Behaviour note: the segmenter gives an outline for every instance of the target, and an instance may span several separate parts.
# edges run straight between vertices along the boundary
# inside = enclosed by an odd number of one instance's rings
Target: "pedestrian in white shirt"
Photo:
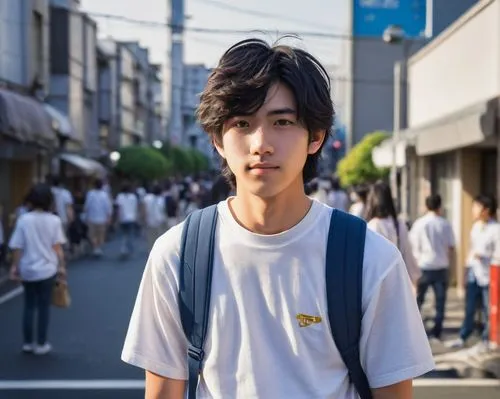
[[[315,177],[320,153],[332,126],[334,114],[328,76],[321,64],[305,51],[280,44],[273,47],[258,39],[248,39],[229,48],[213,71],[202,95],[198,113],[201,125],[223,159],[223,173],[236,189],[236,195],[219,203],[217,207],[210,305],[199,298],[196,303],[208,306],[208,332],[202,353],[189,350],[191,367],[188,374],[188,344],[181,321],[179,293],[185,278],[193,271],[193,264],[181,263],[181,240],[184,224],[176,225],[156,241],[145,268],[122,354],[122,360],[146,370],[145,398],[185,399],[186,379],[195,372],[198,398],[258,398],[262,399],[311,398],[359,399],[329,327],[325,271],[327,238],[333,209],[304,195],[304,183]],[[429,346],[403,261],[395,247],[377,234],[367,230],[364,251],[363,282],[359,313],[361,325],[358,358],[367,377],[368,389],[376,398],[411,398],[412,379],[432,369],[434,365]],[[191,366],[201,358],[199,369]],[[360,222],[346,215],[349,223]],[[191,383],[190,398],[194,397]],[[210,239],[200,235],[199,240]]]
[[[441,340],[443,323],[446,317],[445,312],[450,266],[455,264],[455,239],[451,225],[441,214],[441,205],[442,201],[440,195],[431,195],[426,198],[427,213],[415,221],[410,232],[410,240],[415,258],[422,272],[422,277],[418,280],[417,289],[417,303],[420,309],[424,302],[427,290],[432,287],[435,298],[435,312],[434,327],[429,335],[431,339]]]
[[[96,179],[94,183],[94,188],[88,192],[85,200],[84,209],[85,220],[88,225],[88,232],[93,251],[94,256],[102,256],[102,246],[104,245],[106,237],[106,230],[111,222],[112,214],[112,204],[109,194],[104,190],[102,180]]]
[[[121,250],[121,255],[124,256],[130,255],[133,250],[134,246],[133,244],[137,230],[138,223],[139,205],[138,195],[132,191],[131,186],[127,184],[123,186],[122,190],[118,195],[116,199],[116,203],[118,207],[118,218],[123,235],[123,240]]]
[[[167,219],[166,214],[166,201],[162,193],[161,187],[159,185],[155,185],[150,192],[145,195],[143,199],[143,209],[144,213],[145,231],[149,250],[152,248],[154,243],[159,236],[165,232]]]
[[[72,222],[74,216],[73,207],[73,197],[69,191],[63,185],[60,179],[55,176],[52,180],[52,190],[54,201],[54,207],[56,214],[60,217],[65,233],[67,233],[69,224]]]
[[[328,195],[328,200],[327,204],[331,207],[344,211],[348,210],[349,203],[349,199],[346,192],[341,188],[339,179],[334,177],[331,181],[331,190]]]
[[[379,181],[372,185],[368,194],[366,207],[365,218],[368,222],[368,228],[382,235],[398,248],[401,253],[411,280],[415,286],[422,273],[414,257],[408,235],[408,229],[405,223],[397,217],[391,190],[389,185],[383,181]]]
[[[475,221],[470,234],[470,244],[469,253],[467,258],[465,278],[466,286],[465,311],[465,317],[459,335],[458,339],[447,342],[446,346],[450,348],[461,348],[465,346],[467,341],[474,329],[474,318],[476,310],[476,304],[481,301],[485,324],[482,335],[482,348],[488,349],[489,337],[489,300],[490,268],[494,255],[498,253],[500,248],[500,225],[496,219],[497,207],[497,201],[493,196],[482,195],[475,197],[472,208],[472,216]]]
[[[34,210],[21,216],[17,223],[8,245],[13,251],[13,261],[10,271],[11,279],[21,281],[24,287],[23,334],[24,342],[22,348],[23,352],[33,352],[38,355],[43,355],[50,352],[52,348],[47,339],[52,290],[57,275],[61,278],[65,278],[66,272],[62,246],[66,241],[60,218],[50,212],[52,205],[53,197],[50,186],[43,184],[38,184],[33,189],[30,195],[30,200]],[[37,318],[36,339],[34,339],[34,323],[35,313]]]

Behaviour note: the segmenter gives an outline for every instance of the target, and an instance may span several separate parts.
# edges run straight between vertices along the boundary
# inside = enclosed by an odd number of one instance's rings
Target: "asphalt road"
[[[89,258],[74,262],[69,266],[69,281],[72,298],[72,307],[65,310],[53,308],[49,337],[55,350],[47,356],[38,357],[20,354],[22,296],[17,296],[0,305],[0,399],[116,399],[135,399],[144,397],[142,371],[123,363],[120,359],[121,350],[138,286],[147,256],[144,243],[130,259],[119,261],[117,241],[108,244],[104,257],[98,260]],[[425,386],[417,385],[415,392],[415,399],[434,398],[469,398],[482,399],[500,397],[500,386],[481,386],[481,382],[473,386],[453,386],[454,371],[430,375],[424,380]]]

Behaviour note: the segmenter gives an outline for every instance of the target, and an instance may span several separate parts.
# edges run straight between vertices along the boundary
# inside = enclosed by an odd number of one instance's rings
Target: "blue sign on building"
[[[353,35],[356,37],[381,37],[385,29],[390,25],[398,25],[403,29],[407,37],[412,38],[423,36],[426,28],[426,0],[353,0]]]

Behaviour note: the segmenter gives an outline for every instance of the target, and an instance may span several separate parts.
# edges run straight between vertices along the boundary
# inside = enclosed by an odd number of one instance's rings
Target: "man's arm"
[[[145,399],[184,399],[185,387],[185,380],[179,380],[163,377],[152,372],[146,371],[145,386],[146,384],[145,395]]]
[[[412,381],[411,379],[396,384],[385,387],[374,389],[372,391],[373,395],[373,399],[412,399],[413,397]]]

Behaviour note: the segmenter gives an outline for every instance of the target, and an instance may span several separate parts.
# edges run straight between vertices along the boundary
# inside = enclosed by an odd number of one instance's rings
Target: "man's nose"
[[[251,139],[250,152],[253,154],[259,154],[257,155],[266,154],[272,154],[274,150],[272,145],[269,139],[270,139],[269,135],[264,127],[260,126],[251,134]]]

